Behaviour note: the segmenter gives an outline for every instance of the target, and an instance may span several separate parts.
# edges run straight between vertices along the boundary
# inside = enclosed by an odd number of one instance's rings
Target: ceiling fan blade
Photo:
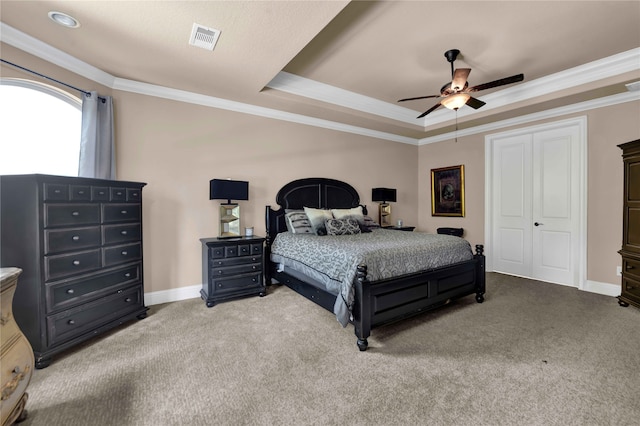
[[[454,73],[451,88],[454,91],[459,91],[465,88],[469,74],[472,70],[468,68],[463,68],[461,69],[456,69]]]
[[[439,103],[435,105],[428,110],[423,113],[416,118],[421,118],[432,112],[441,106],[441,103]]]
[[[407,98],[398,100],[397,102],[401,102],[415,100],[421,99],[432,98],[440,97],[440,95],[430,95],[426,96],[416,97],[411,98]]]
[[[485,105],[486,103],[476,98],[472,97],[471,97],[467,100],[466,105],[475,109],[477,109]]]
[[[524,77],[524,74],[520,74],[508,77],[490,82],[474,86],[466,90],[466,92],[474,92],[509,84],[517,82],[523,81]]]

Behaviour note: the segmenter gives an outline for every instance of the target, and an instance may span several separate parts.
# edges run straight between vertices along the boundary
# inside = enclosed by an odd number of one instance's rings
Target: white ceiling
[[[37,55],[114,88],[339,129],[410,143],[451,131],[457,116],[460,130],[627,92],[624,83],[640,80],[640,1],[300,1],[1,1],[2,41]],[[452,75],[443,53],[453,47],[462,51],[454,66],[472,69],[468,82],[471,86],[520,73],[525,75],[524,82],[474,94],[488,104],[477,111],[465,106],[456,112],[442,108],[420,120],[415,118],[437,102],[434,98],[397,104],[399,98],[436,94]],[[222,31],[213,52],[194,47],[188,44],[193,22]],[[74,30],[53,23],[46,14],[54,9],[79,19],[81,26]]]

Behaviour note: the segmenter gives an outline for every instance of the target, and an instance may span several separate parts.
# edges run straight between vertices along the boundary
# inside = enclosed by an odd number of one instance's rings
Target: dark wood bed
[[[476,253],[472,260],[461,262],[448,266],[378,281],[367,281],[367,265],[359,265],[355,286],[355,301],[353,307],[353,323],[359,349],[365,351],[372,328],[398,320],[445,305],[454,299],[474,294],[477,302],[481,304],[484,300],[485,286],[485,261],[482,245],[476,245]],[[307,178],[293,181],[282,187],[275,198],[280,207],[277,211],[266,205],[266,283],[271,284],[274,279],[328,310],[332,311],[337,296],[278,269],[278,265],[270,261],[271,245],[278,233],[287,231],[285,220],[285,209],[303,209],[303,207],[345,209],[360,206],[360,199],[358,193],[351,185],[338,180],[323,178]]]

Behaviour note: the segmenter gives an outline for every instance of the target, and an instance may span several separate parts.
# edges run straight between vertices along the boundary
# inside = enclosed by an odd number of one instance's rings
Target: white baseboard
[[[148,306],[184,300],[194,298],[199,298],[202,285],[196,285],[167,290],[152,292],[144,294],[145,305]]]
[[[620,285],[613,284],[587,280],[582,290],[599,294],[615,297],[619,296],[621,292],[621,288]]]

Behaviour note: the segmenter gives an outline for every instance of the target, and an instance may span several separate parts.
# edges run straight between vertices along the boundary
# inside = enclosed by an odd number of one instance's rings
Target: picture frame
[[[431,194],[432,216],[465,217],[464,172],[464,165],[458,165],[444,168],[431,169]]]

